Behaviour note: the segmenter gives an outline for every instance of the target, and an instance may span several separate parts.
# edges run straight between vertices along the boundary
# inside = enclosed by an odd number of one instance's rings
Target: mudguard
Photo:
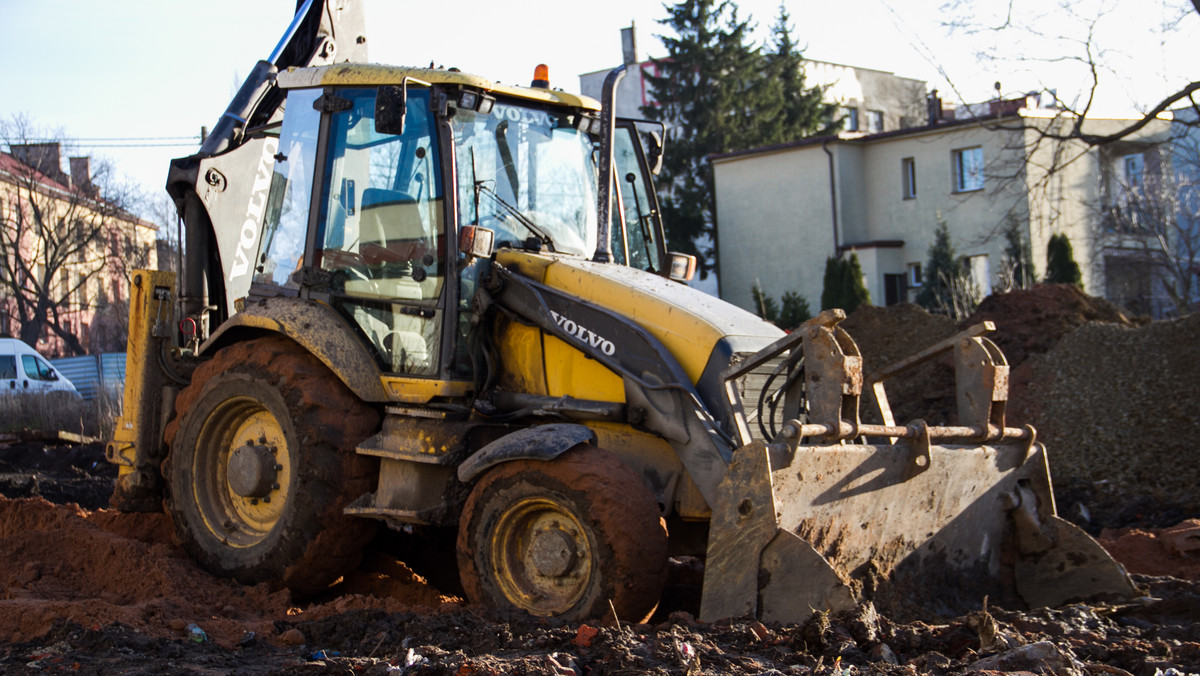
[[[504,462],[523,459],[540,460],[551,460],[580,444],[596,442],[596,434],[589,428],[580,424],[556,423],[525,428],[507,435],[484,446],[467,458],[458,468],[457,475],[460,481],[468,484],[487,469]]]

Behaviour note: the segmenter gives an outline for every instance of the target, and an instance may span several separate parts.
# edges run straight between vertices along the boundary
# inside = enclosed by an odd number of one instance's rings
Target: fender
[[[208,354],[249,334],[278,333],[294,341],[319,359],[362,400],[372,402],[389,401],[382,383],[382,371],[361,339],[338,313],[327,305],[288,297],[271,297],[248,302],[243,310],[228,319],[200,346],[199,354]]]
[[[458,468],[457,475],[460,481],[468,484],[484,471],[501,463],[514,460],[537,460],[548,461],[583,443],[595,443],[597,438],[594,432],[583,424],[555,423],[521,429],[489,443],[468,457]]]

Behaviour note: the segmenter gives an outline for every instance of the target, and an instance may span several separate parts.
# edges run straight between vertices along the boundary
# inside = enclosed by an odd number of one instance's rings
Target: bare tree
[[[1189,134],[1173,138],[1170,143],[1147,147],[1114,147],[1106,164],[1111,169],[1104,178],[1098,210],[1096,237],[1104,250],[1108,296],[1135,311],[1155,316],[1187,314],[1197,299],[1197,276],[1200,272],[1200,136]]]
[[[1088,0],[1048,3],[1031,0],[1008,0],[1002,3],[983,3],[976,0],[949,0],[941,7],[947,29],[973,38],[979,63],[999,71],[1013,72],[1037,82],[1041,90],[1032,92],[1052,101],[1068,124],[1042,131],[1054,139],[1076,139],[1092,147],[1104,145],[1136,133],[1161,114],[1180,107],[1196,107],[1200,81],[1175,77],[1173,81],[1157,79],[1148,64],[1168,60],[1166,48],[1189,41],[1184,34],[1200,13],[1200,0],[1163,0],[1156,6],[1123,4],[1113,0]],[[1097,132],[1086,127],[1104,103],[1120,99],[1143,114],[1116,128]],[[1062,85],[1075,85],[1079,88],[1065,93],[1042,77],[1062,78]],[[960,97],[963,86],[942,69],[941,73]],[[1031,82],[1022,82],[1021,94],[1030,93]],[[1145,85],[1162,82],[1151,91]],[[999,81],[996,92],[1003,96]]]
[[[61,170],[61,147],[69,144],[61,132],[48,134],[35,127],[26,117],[18,115],[0,122],[0,141],[7,147],[0,166],[0,310],[8,315],[6,325],[30,345],[45,337],[53,337],[66,354],[82,354],[106,333],[104,319],[120,312],[119,305],[128,298],[127,270],[150,263],[145,235],[136,230],[145,225],[130,212],[138,196],[134,190],[114,179],[112,167],[106,163],[92,164],[89,158],[71,158],[71,176]],[[85,324],[96,324],[97,336],[91,339],[84,332]],[[122,340],[115,336],[100,341],[105,349]]]

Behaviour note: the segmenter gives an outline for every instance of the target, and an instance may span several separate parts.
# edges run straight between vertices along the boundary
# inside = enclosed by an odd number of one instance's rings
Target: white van
[[[72,382],[60,373],[52,366],[33,348],[17,338],[0,338],[0,395],[19,393],[34,393],[56,391],[65,391],[78,394]]]

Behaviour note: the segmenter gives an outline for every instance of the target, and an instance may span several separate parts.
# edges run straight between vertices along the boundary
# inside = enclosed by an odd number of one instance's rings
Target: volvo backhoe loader
[[[667,252],[650,174],[662,153],[661,136],[645,123],[614,118],[612,99],[621,69],[608,76],[602,103],[549,88],[541,71],[531,87],[506,86],[453,70],[367,65],[361,12],[350,0],[307,0],[270,60],[260,62],[198,153],[172,162],[167,183],[183,227],[182,274],[141,270],[133,276],[125,407],[107,456],[120,470],[113,501],[121,510],[167,510],[186,549],[208,570],[248,583],[269,582],[305,594],[317,592],[352,567],[376,526],[454,528],[461,581],[470,601],[544,616],[640,620],[656,607],[670,555],[703,558],[702,618],[744,617],[801,622],[816,610],[843,610],[864,599],[954,613],[992,601],[1039,606],[1135,591],[1123,570],[1087,535],[1056,516],[1045,451],[1030,428],[1006,426],[1007,366],[982,325],[882,373],[863,378],[862,360],[837,311],[826,312],[790,334],[685,284],[692,258]],[[916,362],[951,353],[957,366],[960,425],[939,427],[892,422],[883,383]],[[872,388],[883,424],[861,423],[859,398]]]

